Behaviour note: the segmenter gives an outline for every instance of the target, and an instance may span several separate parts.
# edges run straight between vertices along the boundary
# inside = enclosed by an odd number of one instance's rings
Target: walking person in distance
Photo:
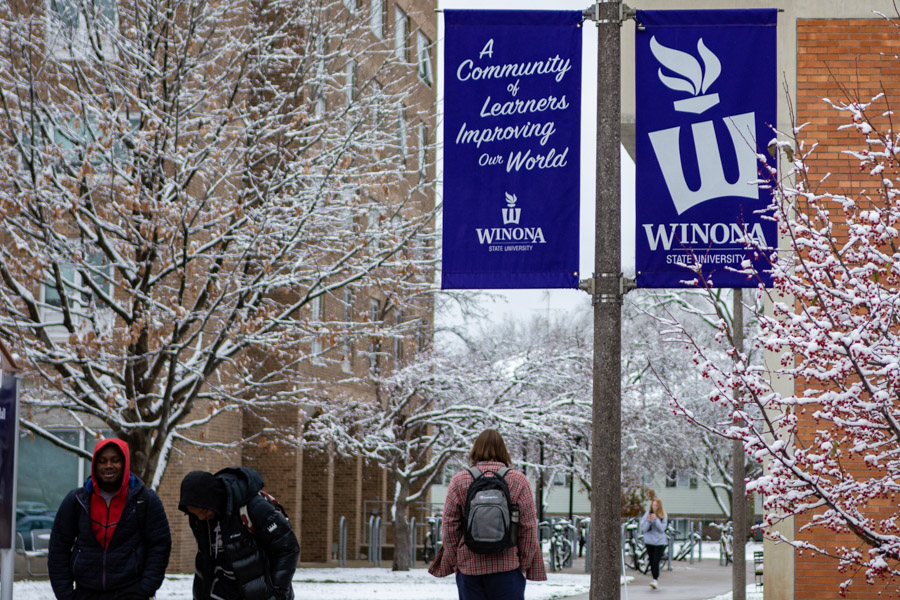
[[[179,509],[188,514],[190,526],[198,546],[193,587],[193,600],[289,600],[293,598],[292,580],[299,557],[299,545],[290,523],[278,504],[262,490],[263,480],[259,472],[251,468],[234,467],[223,469],[214,475],[203,470],[187,473],[182,482]]]
[[[171,549],[170,531],[164,508],[158,496],[130,472],[130,455],[127,443],[119,439],[102,439],[95,444],[90,475],[83,487],[71,491],[63,500],[57,512],[51,532],[48,559],[48,571],[53,592],[58,600],[147,600],[153,597],[163,581]]]
[[[652,579],[649,586],[657,590],[660,571],[660,562],[668,543],[666,533],[667,521],[666,514],[661,501],[657,498],[653,498],[647,511],[640,519],[640,529],[643,534],[645,545],[647,549]]]
[[[429,570],[433,576],[442,577],[455,573],[459,600],[523,600],[526,580],[547,580],[538,539],[535,501],[524,473],[510,468],[511,460],[502,437],[496,430],[489,429],[482,432],[475,441],[469,455],[471,467],[455,474],[449,485],[443,511],[442,537],[443,544]]]

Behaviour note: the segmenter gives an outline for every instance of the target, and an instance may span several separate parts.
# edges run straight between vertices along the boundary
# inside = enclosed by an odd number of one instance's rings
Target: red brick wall
[[[892,56],[900,52],[900,36],[897,29],[881,19],[861,20],[818,19],[797,21],[797,92],[795,102],[797,124],[807,124],[800,134],[808,149],[814,142],[819,144],[811,161],[811,181],[817,181],[828,172],[832,174],[822,189],[849,191],[872,187],[868,176],[860,171],[858,159],[842,154],[842,150],[862,148],[860,137],[853,129],[837,130],[849,122],[849,115],[838,111],[824,102],[823,98],[842,103],[859,101],[866,102],[881,92],[886,92],[886,100],[881,100],[871,115],[878,115],[900,101],[900,62]],[[795,579],[795,600],[824,600],[841,598],[838,585],[850,575],[838,572],[835,560],[805,552],[796,556]],[[826,549],[845,542],[850,547],[860,546],[858,540],[848,535],[837,538],[833,532],[815,529],[796,535]],[[862,577],[856,577],[847,598],[869,599],[896,587],[868,586]],[[896,515],[896,506],[885,505],[873,507],[873,512]],[[809,435],[817,426],[810,420],[802,424],[801,434]],[[796,524],[797,530],[809,523],[809,518],[799,518]],[[875,125],[886,125],[887,121],[881,117]],[[802,389],[802,382],[798,382],[798,394]],[[855,469],[856,465],[848,464],[848,468]],[[831,214],[841,214],[839,209]]]

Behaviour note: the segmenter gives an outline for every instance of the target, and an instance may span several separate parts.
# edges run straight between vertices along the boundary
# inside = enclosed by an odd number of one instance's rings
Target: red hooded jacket
[[[121,516],[126,503],[130,472],[130,459],[128,443],[120,439],[112,438],[98,441],[94,449],[91,470],[93,482],[90,503],[90,513],[92,529],[98,541],[103,548],[107,548]],[[96,469],[96,463],[98,456],[103,449],[110,445],[115,445],[124,456],[122,479],[120,486],[108,506],[106,501],[100,494]]]

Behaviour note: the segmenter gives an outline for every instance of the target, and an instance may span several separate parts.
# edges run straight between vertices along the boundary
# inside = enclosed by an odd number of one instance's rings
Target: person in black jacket
[[[129,448],[125,441],[117,439],[102,439],[95,446],[92,463],[92,473],[83,487],[73,490],[64,498],[55,517],[49,544],[48,568],[52,588],[57,600],[147,600],[154,596],[163,581],[171,549],[171,538],[165,511],[159,497],[130,472]]]
[[[224,469],[215,474],[199,471],[188,473],[182,481],[179,509],[188,514],[190,526],[198,544],[193,587],[193,600],[289,600],[293,598],[292,579],[299,557],[299,545],[287,518],[261,494],[263,480],[259,472],[250,468],[234,467]]]

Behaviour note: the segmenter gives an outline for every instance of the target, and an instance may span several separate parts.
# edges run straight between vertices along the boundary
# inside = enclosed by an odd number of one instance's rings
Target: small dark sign
[[[14,489],[16,457],[15,452],[16,445],[17,395],[17,380],[14,376],[4,375],[0,381],[0,549],[10,549],[12,545],[12,538],[15,522],[15,504]]]

